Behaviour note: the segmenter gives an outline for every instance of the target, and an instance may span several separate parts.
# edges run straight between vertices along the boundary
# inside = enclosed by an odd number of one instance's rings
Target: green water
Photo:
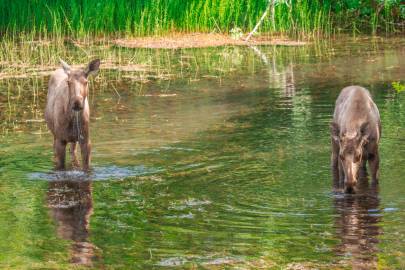
[[[346,269],[405,269],[405,177],[405,96],[391,90],[391,82],[405,79],[405,39],[384,40],[352,40],[304,47],[258,47],[260,52],[241,47],[153,52],[148,50],[140,52],[151,57],[162,57],[169,65],[158,67],[174,75],[171,80],[153,79],[146,83],[133,81],[128,73],[105,69],[91,85],[91,136],[93,144],[93,171],[89,176],[77,171],[52,172],[52,138],[42,120],[45,101],[47,76],[0,81],[0,267],[4,269],[65,269],[80,268],[111,269]],[[329,127],[335,99],[343,87],[352,84],[363,85],[370,90],[381,113],[383,132],[381,144],[381,181],[378,191],[364,186],[360,195],[345,195],[332,192],[330,165]],[[127,50],[122,57],[131,57],[135,51]]]

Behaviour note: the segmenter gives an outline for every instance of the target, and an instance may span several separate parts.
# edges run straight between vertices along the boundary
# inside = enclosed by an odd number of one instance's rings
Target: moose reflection
[[[92,186],[91,181],[77,181],[66,180],[62,181],[50,181],[47,196],[47,201],[50,211],[50,215],[54,218],[57,228],[57,235],[64,239],[73,241],[71,248],[71,263],[90,266],[95,258],[96,247],[88,240],[89,236],[89,221],[93,211],[92,190]]]
[[[353,269],[377,269],[377,250],[378,236],[383,232],[379,226],[379,222],[381,222],[381,216],[378,209],[379,205],[378,191],[376,187],[368,187],[367,179],[361,179],[360,193],[356,195],[344,195],[342,194],[334,199],[334,206],[337,216],[335,222],[336,229],[338,238],[340,238],[340,244],[335,248],[338,255],[349,259]]]

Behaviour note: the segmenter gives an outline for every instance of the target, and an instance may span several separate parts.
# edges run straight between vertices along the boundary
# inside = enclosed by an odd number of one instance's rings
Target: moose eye
[[[339,155],[339,156],[342,161],[346,160],[345,159],[344,155],[342,154]]]

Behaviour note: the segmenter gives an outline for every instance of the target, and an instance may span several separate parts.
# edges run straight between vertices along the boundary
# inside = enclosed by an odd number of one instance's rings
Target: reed
[[[34,1],[20,0],[0,1],[0,33],[11,36],[21,32],[37,35],[69,36],[104,35],[157,35],[175,31],[215,31],[226,32],[235,27],[239,27],[245,32],[252,29],[268,5],[268,0],[169,0],[139,0],[135,1],[115,0],[56,0],[52,1],[40,0]],[[315,35],[340,31],[360,31],[374,33],[382,31],[389,32],[404,30],[405,9],[400,0],[380,0],[372,1],[342,0],[334,1],[330,0],[320,1],[294,0],[275,0],[274,17],[274,25],[270,18],[266,19],[260,30],[273,33],[284,33],[296,35]]]

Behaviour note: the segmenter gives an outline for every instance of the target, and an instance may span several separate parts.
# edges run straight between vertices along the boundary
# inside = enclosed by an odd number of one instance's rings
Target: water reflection
[[[262,61],[264,65],[268,68],[269,76],[269,87],[274,88],[280,89],[281,95],[286,98],[291,98],[295,96],[296,92],[296,85],[294,73],[294,60],[292,56],[289,56],[288,63],[283,63],[281,64],[277,63],[277,55],[274,50],[276,49],[273,47],[273,53],[271,56],[271,62],[268,58],[266,54],[261,51],[258,47],[254,46],[249,46]]]
[[[403,78],[405,67],[400,60],[404,58],[404,49],[387,48],[376,51],[365,48],[363,43],[356,48],[336,46],[320,54],[313,52],[312,45],[305,48],[258,47],[261,53],[243,47],[171,51],[157,51],[143,50],[140,62],[174,75],[173,80],[150,79],[149,83],[142,83],[125,76],[140,77],[144,76],[134,72],[106,70],[95,80],[92,102],[92,130],[94,145],[94,169],[89,176],[73,171],[47,173],[51,167],[50,135],[42,118],[47,78],[0,81],[0,149],[0,244],[0,269],[10,269],[14,262],[22,262],[13,269],[21,269],[33,264],[40,268],[53,268],[66,260],[98,265],[97,257],[107,269],[189,268],[285,268],[312,268],[305,263],[317,260],[320,269],[329,269],[329,264],[337,260],[363,268],[375,268],[377,254],[386,268],[400,268],[404,235],[403,222],[405,215],[399,206],[403,205],[403,167],[395,165],[404,162],[405,144],[401,143],[405,130],[405,110],[403,93],[397,95],[390,89],[391,82]],[[349,84],[360,84],[369,88],[379,106],[385,133],[381,151],[386,158],[382,168],[382,188],[385,194],[345,196],[329,199],[330,179],[329,158],[329,124],[335,100],[341,89]],[[135,50],[119,50],[123,60],[133,62]],[[376,208],[395,210],[389,214],[384,212],[383,224]],[[48,186],[47,212],[43,211],[42,199]],[[52,215],[59,237],[47,224]],[[95,209],[92,216],[92,196],[103,199],[93,205]],[[86,183],[62,183],[68,179],[77,179]],[[267,267],[258,263],[263,259],[272,266]],[[47,181],[19,181],[27,178]],[[90,241],[103,250],[102,258],[97,248]],[[121,100],[117,103],[118,92]]]
[[[334,207],[337,214],[335,223],[337,234],[341,241],[336,248],[336,254],[350,260],[349,261],[353,269],[377,269],[377,251],[378,237],[382,232],[380,227],[381,217],[379,206],[380,200],[378,196],[378,189],[375,187],[369,187],[367,180],[363,178],[359,193],[355,195],[343,194],[335,196],[334,201]]]
[[[53,181],[49,182],[47,197],[48,206],[50,210],[50,214],[55,220],[57,228],[57,235],[64,239],[73,241],[70,248],[71,256],[70,261],[75,264],[91,266],[93,261],[96,257],[96,248],[89,240],[89,228],[90,218],[93,212],[92,185],[92,181],[84,181],[64,180],[62,181]]]

